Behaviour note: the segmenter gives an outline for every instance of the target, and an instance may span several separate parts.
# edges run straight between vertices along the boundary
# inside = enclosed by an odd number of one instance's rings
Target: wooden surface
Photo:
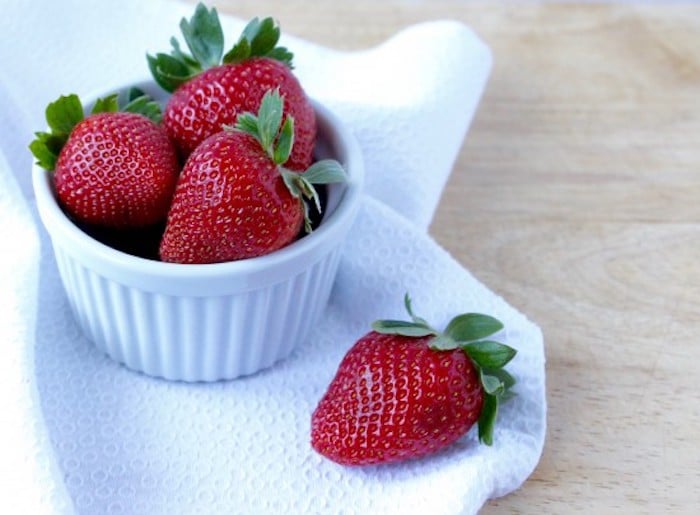
[[[696,379],[700,366],[700,90],[700,5],[602,5],[542,4],[512,5],[439,0],[330,2],[322,1],[220,0],[219,9],[246,18],[256,15],[275,15],[285,31],[337,49],[359,49],[375,44],[412,22],[442,18],[458,19],[470,25],[493,49],[496,64],[483,101],[450,180],[431,228],[433,236],[475,275],[543,328],[547,356],[548,434],[541,463],[519,491],[489,503],[482,513],[695,513],[700,505],[700,387]]]

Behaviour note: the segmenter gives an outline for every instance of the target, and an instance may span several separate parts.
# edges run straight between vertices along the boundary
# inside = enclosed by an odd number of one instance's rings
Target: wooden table
[[[485,507],[483,513],[694,513],[700,504],[700,387],[696,381],[700,365],[700,31],[700,5],[600,5],[542,4],[512,5],[442,0],[328,2],[324,1],[219,0],[219,10],[241,16],[274,15],[286,32],[340,49],[360,49],[379,42],[406,25],[423,20],[450,18],[468,23],[492,48],[496,63],[484,98],[430,230],[437,240],[482,281],[539,324],[544,330],[547,357],[548,433],[543,457],[535,472],[520,490]]]

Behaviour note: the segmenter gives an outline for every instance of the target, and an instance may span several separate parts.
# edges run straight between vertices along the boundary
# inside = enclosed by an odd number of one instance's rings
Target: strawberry
[[[160,107],[137,89],[130,91],[129,102],[120,112],[116,94],[98,100],[87,117],[77,95],[62,96],[46,108],[46,118],[51,132],[38,132],[30,147],[40,167],[54,171],[54,183],[58,200],[68,214],[78,222],[119,229],[143,227],[162,221],[166,216],[179,171],[176,149],[158,122],[160,115]]]
[[[345,174],[340,164],[332,160],[322,160],[315,163],[302,173],[294,172],[283,167],[294,147],[294,118],[288,114],[283,122],[284,101],[278,90],[264,95],[258,114],[243,113],[238,116],[237,124],[211,136],[201,143],[189,157],[179,178],[160,247],[160,256],[163,261],[186,263],[210,263],[235,260],[264,255],[287,245],[296,238],[303,224],[309,233],[311,227],[304,198],[312,199],[320,211],[319,197],[313,185],[342,181]]]
[[[438,332],[424,320],[414,315],[408,294],[404,302],[412,321],[383,320],[373,323],[373,330],[358,340],[344,357],[334,378],[312,415],[311,428],[311,444],[316,451],[335,462],[346,465],[366,465],[395,462],[422,457],[436,452],[452,444],[466,433],[478,421],[479,440],[491,446],[499,401],[507,397],[515,379],[502,368],[517,352],[508,345],[485,339],[504,328],[499,321],[487,315],[470,313],[457,316],[449,323],[444,332]]]
[[[191,55],[182,51],[177,39],[170,39],[173,49],[170,54],[159,53],[154,56],[147,55],[149,67],[156,82],[167,91],[173,93],[164,110],[163,123],[169,135],[175,142],[184,159],[207,137],[220,131],[223,125],[233,125],[240,112],[257,112],[264,94],[269,90],[278,89],[285,99],[285,113],[295,118],[295,146],[286,165],[289,169],[304,170],[311,164],[316,133],[316,122],[314,110],[299,82],[292,72],[292,55],[286,48],[277,46],[281,30],[272,18],[254,19],[247,25],[235,46],[224,55],[224,39],[217,11],[199,4],[190,20],[182,19],[180,28]]]

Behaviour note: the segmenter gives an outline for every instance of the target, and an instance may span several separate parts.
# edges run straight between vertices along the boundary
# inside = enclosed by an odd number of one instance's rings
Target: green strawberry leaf
[[[29,150],[36,159],[37,165],[47,170],[54,170],[60,151],[68,139],[70,133],[77,124],[84,119],[84,113],[82,105],[78,96],[74,94],[60,96],[56,101],[49,103],[45,111],[46,120],[51,132],[35,132],[35,138],[29,145]]]
[[[462,349],[469,355],[471,359],[481,367],[488,368],[501,368],[514,358],[517,352],[516,350],[504,344],[490,340],[483,340],[467,344],[462,345]]]
[[[223,52],[224,40],[223,33],[216,9],[211,7],[210,11],[200,2],[196,7],[194,14],[190,20],[183,18],[180,23],[180,28],[186,43],[191,52],[194,59],[204,70],[220,64]],[[178,47],[174,49],[177,56],[184,57]]]
[[[294,172],[289,171],[282,169],[282,177],[288,189],[293,196],[298,198],[302,198],[304,185],[298,179],[297,181],[298,174]]]
[[[514,386],[516,382],[515,378],[508,372],[502,368],[488,368],[484,367],[480,369],[484,374],[495,377],[503,384],[504,390],[504,394],[510,391],[510,388]]]
[[[274,160],[274,152],[273,145],[279,132],[283,114],[284,101],[278,90],[273,91],[269,91],[263,96],[258,113],[258,129],[260,137],[260,142],[268,155]]]
[[[253,57],[266,57],[277,60],[286,64],[289,68],[293,68],[292,62],[293,58],[293,54],[284,47],[276,47],[280,37],[280,29],[276,21],[270,17],[265,18],[261,20],[256,17],[251,20],[246,26],[237,42],[223,57],[223,63],[230,64],[240,62]]]
[[[175,37],[171,37],[170,41],[172,48],[170,56],[174,58],[179,61],[183,64],[189,69],[191,73],[198,73],[202,71],[202,65],[195,59],[191,56],[182,51],[180,45],[179,41]]]
[[[288,68],[293,69],[293,53],[285,47],[276,47],[266,54],[266,56],[272,59],[282,62],[287,65]]]
[[[116,112],[119,110],[118,99],[118,94],[113,94],[103,98],[97,99],[90,113],[91,114],[103,113],[110,112]]]
[[[183,52],[178,41],[175,37],[170,38],[171,48],[170,54],[165,53],[147,54],[148,67],[156,83],[165,90],[172,93],[180,86],[204,70],[220,64],[223,51],[224,39],[218,15],[215,9],[208,10],[201,2],[197,6],[191,19],[182,18],[180,22],[180,30],[192,55]]]
[[[314,186],[301,174],[280,167],[280,172],[287,187],[292,195],[300,199],[305,198],[313,201],[318,212],[320,213],[321,211],[320,199]],[[307,224],[311,225],[311,221],[309,219]]]
[[[347,177],[344,169],[338,161],[331,159],[323,159],[312,164],[307,170],[303,172],[303,177],[309,182],[313,184],[329,184],[333,183],[344,182]]]
[[[294,117],[288,116],[285,121],[279,134],[276,145],[274,149],[273,161],[278,164],[283,164],[288,160],[292,150],[294,141]]]
[[[196,75],[185,63],[168,54],[159,53],[154,57],[147,54],[147,60],[149,68],[154,79],[159,86],[165,90],[172,93],[180,86]]]
[[[62,96],[58,99],[47,106],[45,113],[48,125],[52,132],[58,134],[69,134],[72,130],[84,117],[84,113],[82,105],[78,96],[74,94],[71,94],[66,96]]]
[[[149,96],[138,90],[142,94],[133,98],[134,93],[130,91],[127,98],[131,99],[121,110],[124,112],[136,113],[147,117],[155,123],[159,123],[162,119],[162,113],[160,105]]]
[[[487,393],[485,394],[481,413],[478,422],[478,433],[480,442],[490,446],[493,444],[493,434],[498,411],[499,402],[498,397]]]
[[[503,324],[496,319],[488,315],[473,313],[468,313],[457,316],[450,321],[444,332],[453,339],[460,342],[468,342],[478,340],[489,336],[503,329]]]
[[[147,94],[141,89],[137,87],[133,86],[128,89],[126,98],[127,102],[131,102],[141,97],[147,96]]]
[[[304,216],[304,230],[306,234],[310,234],[313,230],[313,226],[310,217],[308,204],[302,201]]]
[[[260,20],[258,17],[254,17],[248,22],[241,33],[240,40],[245,40],[252,44],[252,42],[255,38],[259,30],[260,26]]]
[[[251,43],[251,51],[252,55],[266,55],[274,49],[280,37],[280,31],[278,26],[273,18],[267,17],[258,23],[256,31],[252,38],[249,39]]]
[[[398,320],[378,320],[372,323],[372,329],[377,332],[384,334],[393,334],[414,337],[422,337],[430,335],[435,335],[435,331],[431,327],[416,323]]]
[[[52,133],[40,132],[37,133],[37,137],[41,142],[45,144],[48,149],[58,155],[65,141],[64,135],[57,135]]]
[[[234,131],[235,130],[246,133],[254,137],[262,145],[258,124],[258,117],[254,114],[249,112],[239,113],[236,119],[236,124],[233,126],[225,125],[224,130]]]
[[[223,63],[227,64],[231,64],[243,61],[247,59],[251,56],[251,45],[247,39],[242,39],[237,43],[224,55],[223,59]]]
[[[483,369],[480,369],[480,378],[482,386],[484,390],[487,394],[493,395],[497,395],[504,391],[504,385],[498,377],[484,373]]]
[[[29,148],[31,152],[37,160],[37,164],[45,170],[54,170],[56,161],[61,148],[65,142],[65,139],[59,138],[50,133],[42,132],[37,132],[35,140],[30,143]]]
[[[460,344],[453,339],[443,333],[438,332],[436,336],[430,343],[430,347],[433,349],[443,351],[453,350],[459,348]]]

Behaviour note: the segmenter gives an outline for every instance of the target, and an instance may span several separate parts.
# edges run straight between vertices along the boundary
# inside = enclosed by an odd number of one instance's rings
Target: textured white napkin
[[[334,52],[290,37],[284,41],[295,53],[297,72],[308,92],[338,113],[358,135],[367,165],[367,193],[358,219],[347,240],[331,302],[317,330],[284,362],[254,376],[230,382],[192,385],[157,380],[128,371],[99,353],[78,331],[61,288],[46,234],[38,226],[29,183],[30,157],[26,149],[32,131],[43,127],[43,106],[64,92],[87,94],[147,75],[144,53],[164,50],[181,17],[190,15],[193,6],[163,1],[110,0],[97,7],[74,0],[52,3],[5,0],[0,27],[6,41],[16,42],[0,49],[4,70],[0,85],[0,315],[2,437],[0,441],[0,513],[166,514],[271,513],[476,513],[488,497],[501,496],[519,487],[540,460],[545,430],[544,354],[541,330],[479,282],[425,233],[491,69],[489,51],[469,29],[454,22],[435,22],[409,28],[376,49],[353,53]],[[416,311],[440,325],[464,310],[491,313],[506,323],[506,342],[520,351],[509,367],[518,380],[517,394],[500,412],[493,447],[479,446],[473,431],[447,451],[424,460],[392,466],[348,469],[321,458],[309,448],[310,415],[346,351],[375,318],[402,317],[402,295],[411,291]],[[223,19],[229,44],[244,22]]]

